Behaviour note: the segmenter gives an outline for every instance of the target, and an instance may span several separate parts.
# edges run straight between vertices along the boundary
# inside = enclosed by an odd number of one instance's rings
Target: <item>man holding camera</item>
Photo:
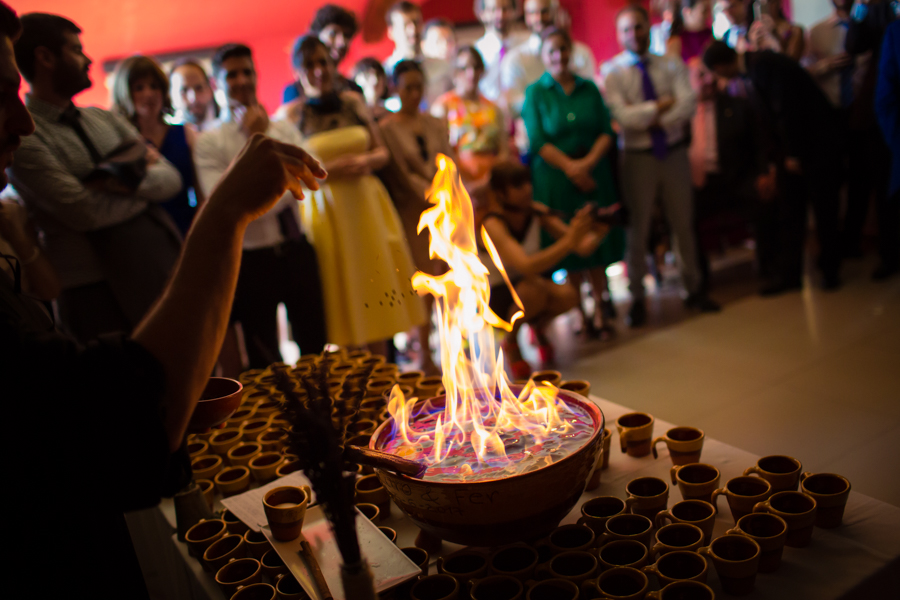
[[[183,184],[177,171],[168,161],[144,145],[137,130],[123,119],[100,108],[80,108],[73,105],[72,96],[92,86],[88,71],[92,61],[83,51],[77,25],[60,16],[34,13],[22,16],[22,34],[13,47],[22,75],[32,85],[26,103],[35,123],[35,134],[24,139],[9,174],[12,182],[45,235],[45,249],[60,278],[62,290],[58,300],[61,322],[81,342],[112,331],[132,331],[163,289],[180,250],[180,236],[158,203],[174,196]]]

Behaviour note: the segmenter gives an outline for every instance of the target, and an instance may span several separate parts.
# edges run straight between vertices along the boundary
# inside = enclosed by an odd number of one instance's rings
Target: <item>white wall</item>
[[[792,20],[796,23],[801,25],[808,30],[811,25],[831,14],[833,10],[833,6],[831,0],[792,0]]]

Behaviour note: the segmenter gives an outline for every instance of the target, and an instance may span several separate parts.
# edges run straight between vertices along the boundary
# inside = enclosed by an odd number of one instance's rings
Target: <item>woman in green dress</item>
[[[574,74],[569,65],[572,42],[567,32],[557,29],[550,29],[542,35],[541,55],[546,71],[542,77],[527,89],[522,113],[530,143],[535,200],[559,212],[568,220],[589,201],[603,208],[617,202],[612,170],[607,156],[613,142],[613,133],[609,112],[596,85]],[[578,289],[582,277],[587,273],[592,285],[596,309],[593,319],[584,319],[586,331],[601,338],[613,336],[615,332],[608,320],[615,315],[608,293],[605,270],[607,266],[624,258],[626,232],[620,227],[613,227],[596,252],[586,257],[571,255],[558,266],[568,271]],[[545,234],[541,241],[546,248],[555,241]],[[583,303],[578,303],[584,315]]]

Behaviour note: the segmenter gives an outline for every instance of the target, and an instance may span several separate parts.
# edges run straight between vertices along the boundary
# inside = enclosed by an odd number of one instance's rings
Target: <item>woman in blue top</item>
[[[162,204],[184,236],[190,227],[197,209],[203,202],[202,193],[195,183],[195,172],[192,156],[192,150],[196,134],[193,130],[183,125],[170,125],[166,123],[165,116],[173,113],[169,90],[168,78],[158,64],[151,58],[143,56],[133,56],[124,60],[116,71],[112,88],[112,102],[114,111],[121,115],[137,128],[150,147],[147,157],[152,164],[161,154],[179,171],[182,179],[182,187],[178,194]]]
[[[568,221],[589,201],[603,208],[617,202],[612,170],[607,156],[613,142],[610,114],[595,84],[574,74],[569,67],[572,42],[567,32],[552,28],[542,35],[541,55],[546,71],[539,80],[527,88],[522,113],[529,139],[533,179],[534,199],[556,211]],[[611,301],[602,297],[607,291],[605,267],[624,258],[625,236],[622,227],[613,227],[597,250],[587,257],[571,255],[558,264],[571,274],[577,283],[586,272],[594,290],[595,306],[608,308],[595,311],[595,320],[584,318],[587,332],[602,337],[615,334],[610,324],[603,321],[611,314]],[[542,236],[543,248],[551,245],[556,241],[545,232]]]

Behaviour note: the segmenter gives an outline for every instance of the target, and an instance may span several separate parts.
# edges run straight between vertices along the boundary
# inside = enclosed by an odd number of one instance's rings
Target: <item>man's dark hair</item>
[[[218,48],[212,60],[213,77],[218,79],[222,71],[222,66],[225,61],[232,58],[247,57],[253,60],[252,51],[247,45],[233,43],[226,44]]]
[[[326,27],[330,25],[337,25],[343,30],[348,38],[354,37],[358,30],[358,24],[354,13],[340,6],[332,4],[327,4],[319,9],[316,13],[309,27],[309,32],[313,34],[318,35]]]
[[[649,24],[650,22],[650,16],[648,11],[644,7],[637,4],[628,4],[617,12],[615,20],[617,22],[620,17],[624,14],[629,12],[633,12],[638,14],[642,16],[645,21]]]
[[[702,58],[703,63],[708,69],[712,70],[716,67],[722,65],[732,65],[737,59],[737,52],[723,41],[715,40],[709,44],[703,53]]]
[[[409,72],[417,72],[421,74],[424,79],[425,75],[423,68],[417,61],[406,59],[398,62],[394,67],[392,76],[394,85],[397,86],[402,75]]]
[[[354,80],[359,74],[370,72],[374,72],[376,76],[385,81],[384,92],[380,100],[387,100],[390,96],[390,83],[385,70],[380,61],[372,57],[366,57],[361,59],[353,66],[352,77]]]
[[[71,21],[61,16],[43,13],[29,13],[21,17],[21,34],[14,46],[15,57],[20,71],[26,81],[32,82],[35,75],[35,52],[38,47],[46,47],[58,57],[66,41],[65,37],[66,33],[80,34],[82,30]]]
[[[573,48],[573,41],[568,31],[555,27],[549,27],[541,33],[541,45],[543,46],[550,39],[554,37],[559,37],[563,39],[569,49]]]
[[[418,5],[408,0],[400,0],[392,5],[388,10],[385,15],[386,22],[389,27],[392,23],[393,14],[398,13],[408,14],[414,12],[421,12],[421,7]]]
[[[304,59],[312,53],[316,49],[320,47],[328,54],[328,48],[315,34],[309,33],[296,38],[292,50],[292,65],[295,71],[299,71],[303,66]]]
[[[454,26],[452,22],[444,18],[434,18],[429,20],[424,24],[423,29],[423,35],[427,34],[430,29],[436,27],[454,29]]]
[[[21,23],[15,11],[4,2],[0,1],[0,36],[8,37],[11,40],[15,41],[22,29]]]
[[[504,193],[511,188],[517,188],[527,183],[531,183],[531,173],[528,167],[518,162],[512,161],[507,161],[496,164],[491,170],[490,179],[490,188],[496,192]]]

